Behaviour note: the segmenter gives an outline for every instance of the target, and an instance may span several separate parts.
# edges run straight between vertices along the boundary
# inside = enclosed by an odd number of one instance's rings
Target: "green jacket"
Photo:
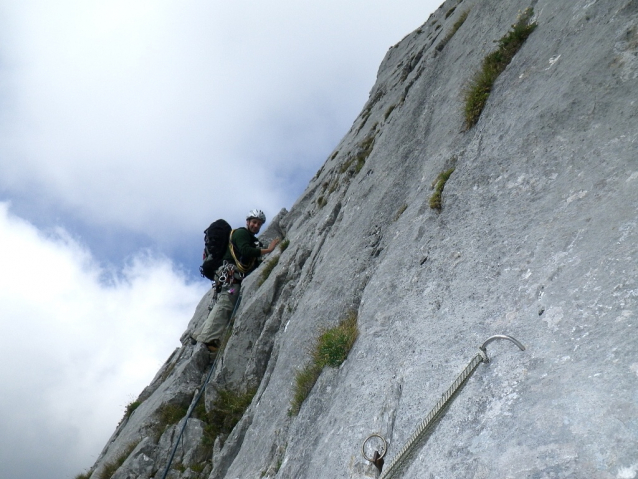
[[[261,256],[261,250],[258,239],[244,227],[241,227],[234,230],[231,235],[231,243],[223,259],[231,263],[235,262],[232,254],[229,248],[233,247],[235,255],[238,261],[240,261],[243,267],[249,269],[249,272],[253,270],[259,265]]]

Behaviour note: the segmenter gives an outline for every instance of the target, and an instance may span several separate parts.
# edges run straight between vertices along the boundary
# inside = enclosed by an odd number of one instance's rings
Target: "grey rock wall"
[[[259,270],[248,278],[229,342],[206,390],[205,402],[209,409],[221,388],[258,389],[252,403],[231,434],[217,439],[214,449],[202,449],[202,423],[191,418],[170,478],[375,478],[378,471],[360,455],[363,441],[372,433],[386,437],[390,460],[489,336],[509,333],[528,347],[524,353],[508,342],[493,342],[487,349],[492,362],[480,366],[400,474],[406,478],[638,478],[638,126],[638,2],[634,0],[513,1],[464,0],[445,2],[423,25],[389,50],[362,113],[290,211],[283,210],[263,236],[285,235],[291,241],[269,278],[261,285]],[[190,403],[209,368],[208,352],[187,342],[188,335],[203,323],[210,298],[206,295],[198,307],[179,347],[141,396],[141,405],[119,426],[95,465],[93,479],[130,444],[136,445],[113,478],[160,478],[180,424],[157,429],[157,412],[163,403]],[[477,126],[464,130],[461,91],[487,54],[527,7],[533,7],[538,26],[495,85]],[[342,367],[324,371],[296,417],[288,414],[295,374],[308,361],[308,346],[321,328],[336,325],[351,309],[358,312],[360,336]],[[428,207],[437,174],[453,166],[455,170],[445,186],[441,212]],[[468,19],[450,39],[445,38],[462,12],[469,11]]]

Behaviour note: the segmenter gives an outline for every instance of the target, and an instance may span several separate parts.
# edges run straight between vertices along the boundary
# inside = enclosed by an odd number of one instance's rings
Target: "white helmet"
[[[249,212],[245,220],[249,220],[254,218],[259,220],[263,223],[267,222],[266,221],[266,217],[263,211],[258,209],[254,209],[250,211]]]

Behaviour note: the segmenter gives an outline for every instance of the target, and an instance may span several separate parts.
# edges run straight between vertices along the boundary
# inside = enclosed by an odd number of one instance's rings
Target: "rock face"
[[[396,477],[418,478],[638,478],[638,0],[453,0],[448,0],[418,29],[388,51],[364,110],[289,212],[283,210],[263,235],[285,234],[290,246],[273,253],[280,261],[261,285],[263,266],[247,279],[230,338],[201,400],[210,411],[222,390],[257,391],[235,427],[205,444],[206,421],[201,417],[189,419],[167,478],[375,478],[379,473],[361,454],[362,444],[371,433],[383,436],[388,442],[387,464],[489,336],[509,333],[528,347],[523,353],[508,341],[494,342],[487,347],[491,363],[481,364]],[[161,478],[183,421],[166,420],[167,405],[181,406],[180,419],[206,377],[210,365],[207,351],[186,341],[206,318],[209,294],[197,308],[179,347],[140,397],[138,406],[119,426],[90,473],[92,478]],[[478,123],[468,130],[463,125],[463,88],[520,14],[531,6],[537,27],[495,83]],[[308,347],[321,329],[336,325],[351,310],[358,314],[359,338],[340,368],[325,368],[296,416],[289,413],[296,373],[309,361]],[[428,206],[438,174],[453,168],[444,188],[441,211]],[[453,26],[465,11],[468,18],[452,36]]]

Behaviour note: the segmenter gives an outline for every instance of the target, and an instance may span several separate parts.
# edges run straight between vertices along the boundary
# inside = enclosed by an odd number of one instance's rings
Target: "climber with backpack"
[[[281,239],[276,238],[271,241],[268,247],[263,248],[256,236],[267,219],[261,210],[256,209],[250,211],[246,218],[246,226],[232,230],[229,224],[223,220],[219,220],[213,223],[205,232],[204,262],[200,268],[202,275],[212,280],[216,289],[217,299],[200,332],[194,339],[206,345],[210,352],[216,353],[221,343],[221,337],[231,317],[238,300],[242,281],[249,274],[260,264],[262,256],[272,252]]]

